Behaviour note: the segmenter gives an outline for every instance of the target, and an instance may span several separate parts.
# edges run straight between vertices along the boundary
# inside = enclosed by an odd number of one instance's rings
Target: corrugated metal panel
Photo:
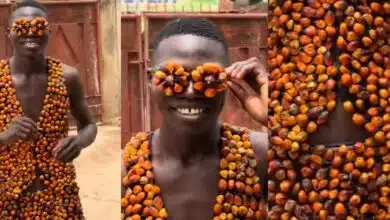
[[[146,86],[145,78],[143,74],[144,70],[141,31],[141,17],[137,15],[122,15],[121,22],[121,31],[122,35],[121,42],[121,100],[121,129],[122,147],[126,144],[131,136],[136,132],[142,131],[145,127],[144,122],[145,113],[144,93]]]

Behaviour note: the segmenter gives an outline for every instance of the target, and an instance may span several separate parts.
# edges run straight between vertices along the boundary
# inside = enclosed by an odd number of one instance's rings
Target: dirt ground
[[[77,177],[77,181],[80,187],[80,194],[85,215],[86,220],[113,220],[120,219],[120,126],[116,125],[105,126],[98,126],[98,134],[95,142],[88,148],[84,150],[80,156],[76,159],[74,163],[76,167]]]

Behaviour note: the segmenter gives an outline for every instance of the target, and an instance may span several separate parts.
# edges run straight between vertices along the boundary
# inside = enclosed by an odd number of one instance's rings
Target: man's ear
[[[227,90],[223,92],[223,99],[221,103],[220,110],[220,114],[222,112],[227,100],[228,92],[230,91]]]
[[[151,85],[153,73],[154,72],[152,68],[148,68],[146,72],[147,73],[148,87],[151,88],[152,84]]]
[[[9,39],[10,39],[10,35],[11,31],[9,27],[5,30],[5,34],[8,38]]]

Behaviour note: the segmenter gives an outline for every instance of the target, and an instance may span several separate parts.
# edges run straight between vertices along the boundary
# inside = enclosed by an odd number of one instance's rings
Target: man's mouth
[[[41,42],[40,43],[40,39],[34,38],[24,38],[23,42],[22,43],[26,48],[30,48],[32,49],[37,48],[39,47]]]
[[[39,43],[36,42],[28,41],[29,42],[25,42],[24,45],[25,47],[30,48],[35,48],[39,47]]]
[[[209,111],[209,109],[208,108],[190,107],[185,108],[181,107],[175,108],[176,107],[171,107],[170,110],[176,115],[183,120],[197,121],[202,118],[206,116]]]
[[[190,116],[194,116],[199,115],[205,112],[206,109],[204,108],[175,108],[175,110],[181,114]]]

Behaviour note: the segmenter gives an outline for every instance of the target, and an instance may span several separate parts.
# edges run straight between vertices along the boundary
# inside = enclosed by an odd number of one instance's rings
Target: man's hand
[[[53,151],[53,156],[57,159],[62,162],[71,162],[80,155],[81,151],[83,148],[80,137],[76,135],[75,136],[71,136],[61,139]]]
[[[8,129],[1,133],[0,134],[0,143],[3,144],[12,144],[20,140],[25,140],[32,136],[33,132],[35,132],[37,128],[36,124],[35,123],[32,119],[25,117],[14,117],[12,121],[8,128]]]
[[[257,121],[265,125],[267,124],[268,107],[267,103],[268,97],[268,74],[266,68],[260,63],[259,59],[254,57],[249,59],[245,61],[237,62],[233,64],[229,67],[224,70],[231,75],[232,80],[228,82],[228,85],[232,91],[241,102],[243,106],[250,115]],[[256,77],[256,81],[260,87],[260,95],[253,90],[250,86],[244,79],[248,74],[252,74]]]

